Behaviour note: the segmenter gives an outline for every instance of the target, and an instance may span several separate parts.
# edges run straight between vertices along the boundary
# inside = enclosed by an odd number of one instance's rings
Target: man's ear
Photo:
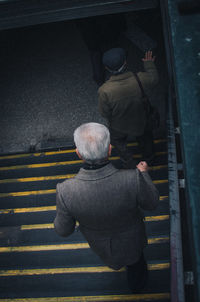
[[[111,156],[112,146],[113,145],[109,144],[108,155],[108,157]]]
[[[77,148],[76,147],[76,151],[75,149],[76,153],[81,160],[82,158]]]

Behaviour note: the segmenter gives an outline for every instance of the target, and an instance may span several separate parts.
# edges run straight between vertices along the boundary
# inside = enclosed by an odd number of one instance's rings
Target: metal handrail
[[[172,107],[171,100],[172,102],[171,90],[169,90],[168,107],[168,167],[169,189],[170,216],[170,244],[171,266],[171,302],[185,302],[184,281],[183,263],[182,244],[181,218],[179,194],[178,171],[177,162],[176,148],[175,139],[175,131],[172,111]]]

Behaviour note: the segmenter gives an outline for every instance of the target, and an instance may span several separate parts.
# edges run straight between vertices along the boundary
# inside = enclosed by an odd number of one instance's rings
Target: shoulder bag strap
[[[146,97],[147,96],[144,91],[141,81],[138,76],[137,73],[134,73],[136,79],[140,88],[142,95],[142,97]]]
[[[140,88],[142,95],[143,100],[147,113],[149,113],[149,112],[152,107],[152,106],[148,97],[144,90],[143,86],[142,85],[141,81],[138,76],[137,73],[134,73],[136,79]]]

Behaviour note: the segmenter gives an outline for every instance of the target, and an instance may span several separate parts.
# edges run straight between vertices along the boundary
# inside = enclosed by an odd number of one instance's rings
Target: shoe
[[[148,274],[147,272],[144,276],[144,277],[140,284],[130,284],[129,282],[129,287],[132,293],[134,294],[141,293],[145,288],[148,282]]]
[[[130,289],[132,293],[139,293],[146,287],[148,280],[148,273],[147,264],[143,257],[142,259],[141,257],[141,261],[137,263],[139,264],[131,265],[127,266],[127,274],[128,284]]]
[[[145,288],[148,282],[148,270],[147,270],[144,275],[143,278],[143,279],[140,284],[134,287],[130,288],[131,292],[136,294],[137,293],[141,293]]]

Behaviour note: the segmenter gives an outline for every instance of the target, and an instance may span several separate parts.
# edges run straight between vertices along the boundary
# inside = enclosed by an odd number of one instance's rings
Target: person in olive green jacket
[[[99,110],[102,116],[107,120],[111,136],[111,142],[116,148],[124,165],[124,168],[134,168],[137,162],[133,161],[133,155],[127,150],[127,140],[129,135],[136,137],[144,160],[151,164],[154,157],[152,129],[145,128],[146,122],[146,115],[144,105],[142,101],[142,94],[134,73],[126,70],[126,54],[124,49],[120,48],[113,48],[103,54],[103,63],[105,67],[111,74],[110,78],[99,88],[98,93]],[[137,73],[145,92],[147,92],[158,83],[158,74],[154,63],[155,57],[152,56],[152,51],[147,51],[143,59],[144,65],[144,72]]]

